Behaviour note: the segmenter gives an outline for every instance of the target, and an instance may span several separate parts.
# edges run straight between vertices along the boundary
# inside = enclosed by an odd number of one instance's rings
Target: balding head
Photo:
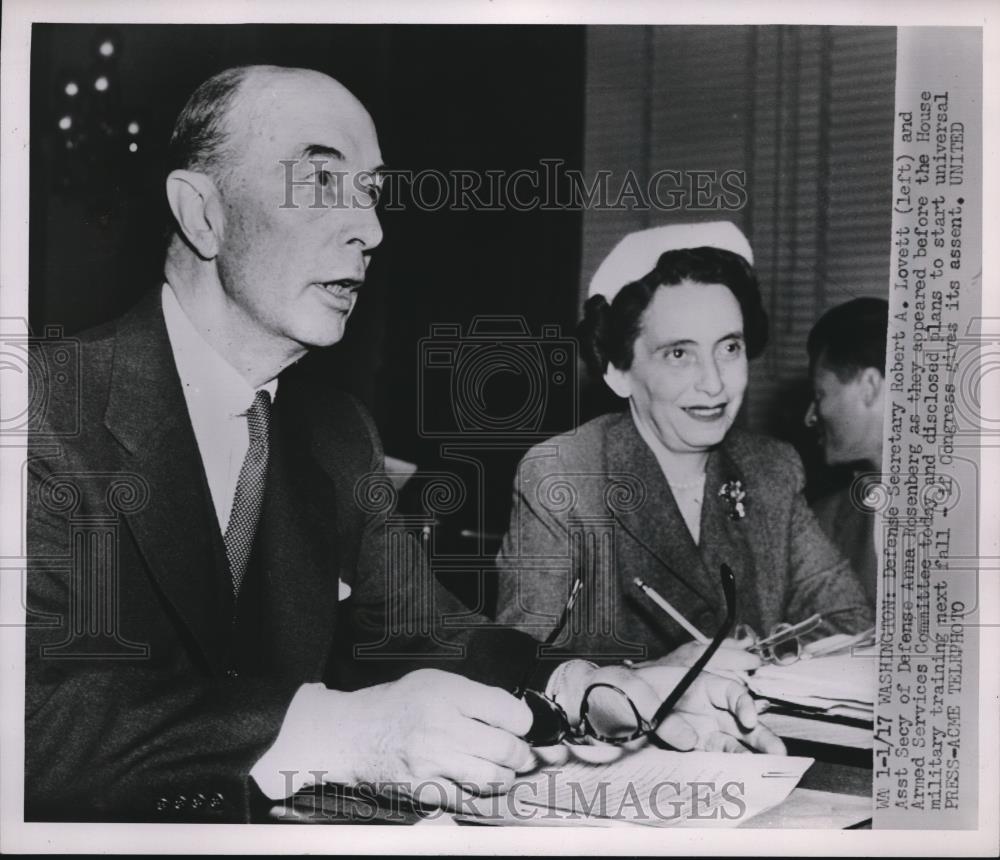
[[[258,122],[266,124],[276,122],[275,109],[280,112],[277,96],[288,86],[319,87],[341,111],[367,113],[360,102],[339,82],[315,70],[267,65],[249,65],[226,69],[203,82],[190,97],[178,116],[169,142],[168,171],[178,169],[197,171],[208,175],[222,188],[250,145],[244,134]]]
[[[183,308],[209,342],[254,384],[270,378],[309,348],[332,345],[341,339],[373,252],[383,235],[375,208],[383,167],[376,131],[369,113],[349,91],[333,79],[316,71],[268,66],[250,66],[226,70],[201,85],[180,114],[172,140],[173,163],[165,189],[177,229],[169,246],[164,271]]]

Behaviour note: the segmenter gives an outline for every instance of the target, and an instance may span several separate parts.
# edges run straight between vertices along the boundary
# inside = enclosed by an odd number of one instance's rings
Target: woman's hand
[[[757,706],[744,685],[730,679],[703,672],[691,685],[674,709],[657,729],[657,735],[677,750],[701,749],[715,751],[746,752],[748,748],[767,753],[786,754],[784,744],[768,729],[759,723]],[[557,697],[575,722],[584,691],[595,683],[611,684],[625,693],[643,717],[649,720],[686,672],[683,668],[650,663],[637,667],[614,666],[598,667],[582,665],[569,675],[569,682],[557,692]],[[552,748],[536,753],[546,764],[561,761],[568,756],[587,761],[610,761],[645,741],[638,740],[625,746],[594,743],[586,746],[573,746],[571,750]],[[592,708],[589,717],[603,733],[612,734],[623,725],[634,722],[629,709],[613,707],[621,701],[614,696],[602,696]],[[599,709],[602,701],[609,704],[604,713]]]
[[[735,681],[704,672],[696,678],[677,704],[674,714],[696,733],[696,741],[692,748],[732,752],[745,752],[748,748],[769,754],[786,755],[787,751],[782,741],[759,722],[757,706],[745,686]],[[658,665],[648,665],[634,671],[664,699],[679,680],[678,668]],[[657,731],[658,735],[673,746],[681,748],[670,738]]]
[[[706,670],[711,671],[749,672],[761,667],[761,659],[756,655],[746,650],[746,641],[726,638],[707,664]],[[654,666],[689,667],[697,661],[708,646],[690,640],[659,659],[636,664],[635,668],[639,669]]]
[[[598,667],[576,660],[573,668],[563,676],[563,681],[555,692],[556,699],[566,711],[573,725],[579,721],[581,705],[585,691],[594,684],[608,684],[621,690],[645,719],[651,719],[673,684],[665,692],[655,689],[637,670],[621,665]],[[531,748],[541,766],[560,764],[568,760],[577,760],[589,763],[608,763],[645,744],[645,737],[623,744],[608,744],[589,738],[586,743]],[[601,734],[612,735],[629,732],[635,725],[635,718],[631,708],[616,693],[606,691],[593,694],[587,717]],[[689,722],[687,715],[674,711],[664,719],[656,734],[679,751],[698,748],[699,730]],[[684,675],[683,669],[665,669],[677,682]],[[663,674],[654,678],[663,682]]]

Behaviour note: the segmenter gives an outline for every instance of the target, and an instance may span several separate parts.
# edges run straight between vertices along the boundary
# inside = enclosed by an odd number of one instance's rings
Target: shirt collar
[[[232,416],[244,414],[251,404],[257,391],[267,390],[273,401],[278,383],[277,377],[255,389],[202,337],[184,311],[170,285],[165,283],[162,290],[162,304],[167,331],[179,376],[186,399],[196,401],[200,408],[206,408],[219,415]]]

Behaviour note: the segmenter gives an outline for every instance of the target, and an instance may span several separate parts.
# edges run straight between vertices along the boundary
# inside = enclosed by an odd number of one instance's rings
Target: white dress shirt
[[[249,432],[246,415],[257,390],[267,390],[273,400],[279,382],[276,378],[255,389],[200,335],[182,308],[169,284],[163,284],[162,303],[167,332],[221,532],[225,534],[231,511],[238,479],[249,445]]]

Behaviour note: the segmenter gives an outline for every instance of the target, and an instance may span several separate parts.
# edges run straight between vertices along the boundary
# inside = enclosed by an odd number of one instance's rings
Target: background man
[[[522,737],[532,725],[529,708],[509,692],[534,654],[534,641],[513,633],[488,629],[467,645],[467,661],[441,661],[440,615],[463,611],[439,591],[423,594],[419,546],[390,559],[384,541],[385,511],[365,491],[383,471],[383,453],[374,425],[362,406],[295,367],[308,351],[340,341],[382,233],[376,211],[382,159],[372,119],[341,84],[314,71],[256,66],[225,70],[200,86],[177,118],[165,191],[176,225],[166,253],[164,283],[124,317],[81,336],[78,382],[47,393],[45,424],[34,434],[29,455],[29,626],[26,640],[26,818],[246,820],[310,781],[440,783],[453,803],[461,794],[458,784],[509,784],[516,770],[534,760]],[[389,597],[403,615],[433,605],[438,615],[421,619],[403,651],[428,651],[433,668],[404,673],[396,661],[352,661],[353,645],[368,644],[397,656],[402,646],[387,628]],[[632,672],[576,664],[561,698],[570,705],[593,676],[611,678],[651,712],[660,693]],[[708,711],[736,715],[748,743],[773,748],[746,695],[728,681],[704,698]],[[666,721],[660,733],[679,747],[714,741],[679,718]],[[93,541],[86,530],[101,522],[116,525],[112,541]]]
[[[811,330],[807,344],[814,398],[805,415],[806,426],[816,429],[827,465],[851,465],[859,472],[881,472],[885,389],[885,360],[888,317],[888,302],[875,298],[858,298],[833,308],[824,314]],[[820,524],[852,565],[864,584],[867,596],[873,607],[876,600],[877,561],[874,533],[874,515],[863,506],[863,487],[859,485],[853,490],[849,487],[822,498],[813,506]]]

